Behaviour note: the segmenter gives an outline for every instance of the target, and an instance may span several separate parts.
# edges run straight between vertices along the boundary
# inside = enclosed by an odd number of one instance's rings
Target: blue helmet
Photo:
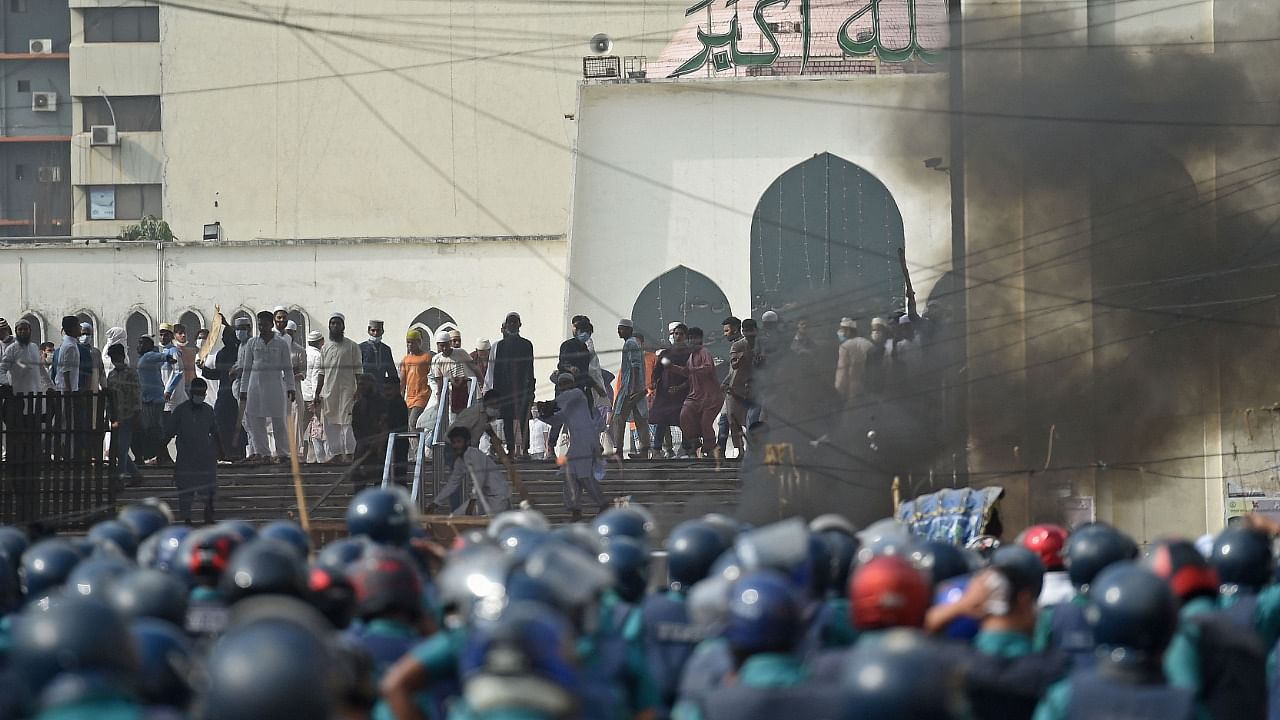
[[[686,590],[707,576],[716,560],[728,547],[722,536],[712,524],[704,520],[690,520],[676,526],[666,540],[668,575],[674,589]]]
[[[599,555],[604,546],[601,536],[591,527],[583,523],[571,523],[551,530],[551,538],[581,551],[588,556],[593,558]]]
[[[239,519],[230,519],[219,523],[218,527],[231,531],[239,535],[240,541],[242,543],[250,542],[258,537],[258,532],[254,525],[247,520]]]
[[[1118,661],[1153,662],[1158,664],[1177,627],[1177,606],[1175,598],[1167,583],[1152,572],[1134,563],[1115,563],[1098,575],[1090,585],[1089,604],[1085,612],[1086,620],[1092,628],[1095,642],[1098,646],[1112,650],[1106,656]]]
[[[308,573],[309,601],[329,622],[333,627],[340,630],[348,627],[353,619],[355,610],[355,592],[343,566],[333,567],[314,562],[310,567]]]
[[[721,537],[722,543],[727,547],[732,545],[738,534],[750,528],[749,527],[729,516],[721,513],[708,513],[700,519],[711,526]]]
[[[96,524],[88,531],[87,538],[96,546],[110,544],[119,550],[125,557],[133,558],[137,552],[139,539],[135,532],[122,522],[118,520],[106,520]]]
[[[910,553],[911,560],[916,567],[930,575],[932,585],[936,586],[943,581],[969,573],[971,569],[963,550],[953,544],[932,540],[927,540],[917,544]]]
[[[937,585],[934,596],[934,606],[940,606],[950,605],[959,601],[966,591],[971,579],[969,574],[944,580]],[[958,617],[943,628],[943,634],[947,637],[968,642],[975,638],[981,628],[978,620],[968,617]]]
[[[339,686],[332,648],[315,630],[304,623],[280,617],[266,617],[251,620],[230,629],[214,646],[208,662],[208,688],[205,699],[207,720],[269,720],[277,718],[329,718],[335,716],[336,706],[335,689]]]
[[[279,540],[294,548],[298,553],[300,558],[306,562],[311,552],[311,539],[298,523],[287,520],[278,520],[270,523],[259,532],[259,538]]]
[[[1078,529],[1069,536],[1066,552],[1066,565],[1069,578],[1074,586],[1082,590],[1087,589],[1102,570],[1112,564],[1137,558],[1139,549],[1132,539],[1110,526],[1102,523],[1094,523]]]
[[[196,654],[190,639],[175,625],[155,618],[138,618],[131,623],[130,630],[137,652],[140,668],[136,676],[136,688],[141,700],[148,705],[182,709],[188,705],[192,697],[191,674],[195,662]]]
[[[23,554],[19,570],[20,586],[24,595],[28,601],[39,599],[48,595],[64,583],[76,566],[83,559],[71,544],[61,539],[53,538],[40,541],[30,546]]]
[[[1256,592],[1271,581],[1273,563],[1270,540],[1261,533],[1242,527],[1228,527],[1215,539],[1208,561],[1217,572],[1224,588],[1231,586],[1240,589]]]
[[[140,569],[123,576],[114,582],[107,595],[108,602],[122,615],[134,619],[148,617],[166,621],[181,627],[185,622],[189,597],[186,585],[172,574],[150,569]]]
[[[308,583],[305,565],[292,546],[277,540],[259,539],[241,546],[233,553],[221,578],[219,588],[224,598],[231,604],[251,596],[268,594],[289,596],[301,598],[307,594]]]
[[[353,536],[364,536],[378,544],[407,545],[412,536],[412,527],[416,522],[416,508],[413,502],[401,489],[383,489],[375,487],[362,490],[349,504],[346,517],[348,531]]]
[[[151,535],[140,545],[137,559],[140,566],[184,576],[187,571],[179,552],[183,541],[193,532],[189,526],[175,525],[162,528]]]
[[[240,534],[232,528],[219,525],[202,528],[189,534],[181,540],[176,560],[183,574],[195,583],[207,586],[216,585],[222,576],[235,550],[244,543]]]
[[[798,641],[803,625],[801,604],[792,583],[779,572],[772,570],[754,570],[744,574],[732,587],[724,636],[734,651],[741,654],[790,651]]]
[[[315,561],[317,565],[336,570],[345,570],[347,566],[361,558],[373,545],[367,538],[357,537],[353,538],[342,538],[326,544],[317,554]]]
[[[477,624],[461,654],[459,668],[464,683],[463,696],[472,710],[528,709],[549,717],[567,717],[574,711],[579,691],[579,677],[571,651],[575,637],[572,628],[554,609],[535,602],[517,601],[507,606],[496,620]]]
[[[551,536],[549,531],[522,526],[510,526],[504,530],[498,538],[498,547],[509,553],[516,559],[522,561],[526,559],[537,549],[547,543]]]
[[[117,519],[133,531],[140,543],[161,529],[169,525],[171,520],[164,510],[155,505],[147,504],[132,504],[125,507],[119,512]]]
[[[21,558],[30,544],[26,534],[18,528],[10,526],[0,526],[0,561],[7,561],[16,571],[20,564]]]
[[[1023,592],[1029,592],[1033,600],[1039,596],[1043,587],[1045,568],[1038,554],[1022,545],[1007,545],[998,549],[993,553],[990,566],[1000,571],[1010,582],[1013,595]]]
[[[950,720],[968,716],[968,707],[957,667],[947,663],[920,632],[912,630],[898,629],[887,632],[880,642],[858,646],[850,654],[844,670],[844,676],[848,707],[856,708],[858,720],[900,720],[909,719]]]
[[[137,663],[126,621],[108,605],[100,600],[84,597],[67,597],[42,611],[30,609],[14,620],[10,667],[19,669],[35,696],[62,672],[90,672],[124,682],[136,671]]]
[[[651,514],[639,506],[633,505],[625,507],[610,509],[600,514],[593,520],[592,524],[598,534],[606,538],[615,537],[621,535],[630,537],[642,542],[647,542],[649,536],[656,531],[656,524]]]
[[[856,536],[847,534],[841,531],[828,529],[816,532],[817,538],[826,545],[829,562],[826,583],[828,594],[843,595],[848,587],[849,578],[855,564],[859,545]]]
[[[640,541],[626,536],[615,536],[608,539],[598,559],[614,574],[616,592],[628,603],[637,603],[645,596],[649,581],[650,560],[648,551]]]
[[[106,601],[116,583],[124,576],[133,571],[134,565],[123,558],[111,555],[103,555],[90,558],[79,563],[69,575],[65,585],[65,593],[97,598]]]

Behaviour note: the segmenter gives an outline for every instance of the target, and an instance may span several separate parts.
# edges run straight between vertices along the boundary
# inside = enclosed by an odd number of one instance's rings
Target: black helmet
[[[1216,571],[1190,541],[1178,539],[1169,539],[1157,542],[1152,548],[1146,562],[1149,569],[1168,583],[1175,597],[1184,602],[1196,597],[1207,597],[1216,599],[1219,594],[1221,582]]]
[[[603,549],[603,544],[601,536],[597,534],[593,528],[588,525],[580,523],[571,523],[552,530],[550,534],[551,539],[561,542],[568,546],[578,549],[590,557],[594,558],[598,556]]]
[[[10,526],[0,526],[0,557],[0,561],[6,559],[11,566],[16,571],[19,566],[22,556],[30,544],[26,534],[17,528]]]
[[[136,688],[141,699],[148,705],[183,709],[189,704],[192,695],[191,678],[196,659],[196,654],[191,642],[179,628],[169,622],[149,617],[134,619],[129,626],[138,656],[139,670],[136,676]]]
[[[1255,592],[1269,583],[1272,573],[1272,559],[1270,542],[1262,533],[1240,527],[1228,527],[1214,541],[1208,562],[1217,572],[1225,589],[1229,586]]]
[[[704,520],[690,520],[676,526],[666,540],[668,574],[674,589],[686,590],[707,576],[717,557],[729,547],[724,541],[723,536],[714,525]]]
[[[34,696],[62,672],[90,672],[125,680],[135,671],[137,664],[126,621],[108,605],[97,599],[82,597],[69,597],[52,604],[47,610],[30,609],[14,621],[10,666],[22,672]]]
[[[620,535],[631,537],[643,543],[647,542],[648,538],[656,529],[656,524],[651,514],[639,506],[633,505],[625,507],[610,509],[600,514],[593,520],[592,524],[598,534],[606,538],[616,537]]]
[[[856,707],[859,720],[896,720],[910,718],[928,718],[932,720],[945,720],[968,716],[968,710],[957,668],[940,657],[936,647],[916,630],[898,629],[887,632],[880,642],[858,646],[850,655],[844,670],[847,707]]]
[[[732,546],[738,534],[749,528],[743,524],[724,513],[708,513],[700,519],[709,525],[720,535],[722,543],[727,547]]]
[[[241,536],[233,529],[220,526],[214,526],[192,532],[181,541],[176,562],[180,564],[181,568],[195,583],[206,586],[216,585],[222,576],[234,552],[242,543]]]
[[[367,488],[354,497],[348,507],[346,518],[349,533],[353,536],[365,536],[377,544],[407,545],[412,535],[412,526],[416,524],[416,508],[413,501],[400,489]]]
[[[415,619],[422,613],[423,583],[415,571],[411,561],[401,552],[387,548],[374,551],[347,569],[347,578],[354,590],[356,615],[363,619],[370,619],[391,613],[400,613]]]
[[[137,551],[139,539],[135,532],[122,522],[118,520],[106,520],[96,524],[89,530],[87,537],[95,546],[112,545],[126,557],[133,558]]]
[[[187,612],[188,594],[186,586],[174,576],[157,570],[139,569],[117,579],[107,596],[108,601],[120,613],[131,618],[149,617],[167,621],[180,626],[184,624]]]
[[[848,587],[849,577],[856,562],[859,545],[857,537],[837,530],[815,531],[818,539],[827,545],[827,552],[830,559],[829,572],[826,584],[831,594],[843,595]]]
[[[311,565],[308,576],[308,586],[311,604],[337,629],[345,629],[351,622],[354,615],[355,599],[354,591],[344,568],[327,566],[317,562]]]
[[[112,589],[119,579],[128,574],[134,569],[134,565],[123,558],[111,555],[93,556],[79,563],[69,575],[65,584],[65,593],[98,598],[107,601]]]
[[[617,592],[626,602],[637,603],[643,598],[648,586],[650,561],[648,550],[640,541],[626,536],[615,536],[607,539],[599,560],[612,572]]]
[[[260,531],[259,537],[265,539],[273,539],[285,542],[296,550],[303,561],[307,560],[311,551],[311,543],[310,538],[300,525],[292,521],[286,520],[278,520],[269,524]]]
[[[184,564],[179,554],[182,543],[192,532],[191,527],[180,525],[164,527],[152,534],[140,544],[137,559],[140,566],[177,574],[185,574]]]
[[[1086,619],[1093,630],[1094,641],[1099,647],[1111,650],[1106,656],[1115,660],[1159,662],[1174,633],[1177,623],[1177,607],[1175,599],[1166,582],[1148,570],[1132,562],[1122,562],[1107,568],[1091,583]]]
[[[171,521],[170,517],[158,506],[149,504],[131,504],[122,509],[116,518],[132,530],[140,542],[144,541],[161,529],[169,525]]]
[[[926,540],[915,545],[910,554],[911,561],[920,570],[929,573],[932,587],[943,581],[969,573],[971,569],[963,550],[952,544],[934,540]]]
[[[254,595],[276,594],[303,598],[307,591],[307,579],[305,567],[292,546],[278,540],[258,539],[239,547],[232,556],[220,581],[219,588],[228,605]]]
[[[305,720],[334,717],[336,677],[332,649],[319,634],[305,624],[281,617],[264,617],[234,626],[214,646],[208,664],[208,689],[205,701],[207,720]]]
[[[241,519],[230,519],[219,523],[218,527],[231,531],[239,535],[241,543],[246,543],[258,538],[258,532],[251,522]]]
[[[1044,566],[1038,554],[1022,545],[1007,545],[998,549],[993,553],[990,566],[1000,571],[1010,582],[1013,596],[1023,591],[1030,593],[1033,600],[1039,596],[1043,587]]]
[[[369,549],[376,547],[366,538],[360,537],[337,539],[325,545],[317,554],[315,561],[317,565],[338,570],[343,570],[352,563],[358,561]]]
[[[48,595],[65,582],[82,557],[71,544],[61,539],[53,538],[40,541],[29,547],[23,554],[19,570],[20,586],[23,593],[29,601],[38,599]]]
[[[1113,563],[1135,559],[1138,555],[1137,545],[1130,538],[1111,526],[1101,523],[1094,523],[1078,529],[1069,537],[1066,554],[1066,564],[1069,578],[1074,586],[1085,590],[1102,570]]]

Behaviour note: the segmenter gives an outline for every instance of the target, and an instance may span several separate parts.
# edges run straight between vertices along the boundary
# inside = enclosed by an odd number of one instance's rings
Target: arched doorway
[[[295,308],[288,311],[288,318],[296,324],[298,342],[304,342],[309,329],[309,322],[306,313],[299,308]]]
[[[668,324],[681,321],[690,327],[699,327],[704,330],[709,349],[718,357],[728,358],[728,347],[722,342],[721,325],[723,320],[732,313],[726,295],[715,282],[705,275],[681,265],[669,270],[649,283],[639,294],[633,306],[631,318],[639,331],[654,347],[666,341]]]
[[[188,335],[188,342],[194,343],[198,331],[204,327],[204,321],[201,314],[193,309],[190,309],[183,312],[179,318],[179,323],[185,327]]]
[[[31,328],[31,342],[38,344],[42,343],[44,338],[44,323],[43,319],[38,313],[32,312],[27,312],[21,318],[29,323]]]
[[[105,329],[100,327],[96,316],[90,310],[81,310],[74,313],[80,323],[89,323],[95,339],[100,335],[105,335]]]
[[[460,329],[454,319],[446,312],[436,307],[432,307],[417,315],[411,323],[408,329],[416,328],[422,331],[424,336],[424,347],[435,349],[434,334],[441,329]]]
[[[146,312],[140,309],[136,309],[127,316],[125,327],[128,343],[127,348],[131,354],[137,340],[142,337],[152,334],[152,320]]]
[[[905,246],[902,216],[886,186],[865,169],[829,153],[821,153],[781,174],[762,195],[753,216],[751,232],[751,272],[752,314],[755,318],[768,309],[799,311],[810,317],[864,317],[887,314],[902,304],[902,279],[897,252]]]
[[[237,319],[242,318],[249,318],[251,327],[251,335],[256,334],[257,322],[255,313],[246,308],[241,307],[234,312],[229,319],[230,324],[234,327]]]

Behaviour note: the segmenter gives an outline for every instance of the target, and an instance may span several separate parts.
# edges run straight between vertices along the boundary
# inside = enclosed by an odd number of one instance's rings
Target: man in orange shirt
[[[405,403],[408,408],[408,427],[410,432],[416,431],[417,421],[427,406],[432,395],[429,372],[433,354],[423,349],[421,331],[415,328],[408,331],[406,336],[407,352],[400,364],[400,376],[403,382]],[[421,455],[417,440],[411,441],[413,462],[417,462]]]

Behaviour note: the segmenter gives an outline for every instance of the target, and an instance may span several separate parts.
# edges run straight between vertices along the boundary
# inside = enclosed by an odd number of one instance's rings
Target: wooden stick
[[[289,412],[287,423],[287,434],[289,443],[292,474],[301,524],[305,531],[310,532],[309,510],[306,503],[298,455],[298,447],[296,433],[292,431],[296,424],[297,416],[296,407]]]

